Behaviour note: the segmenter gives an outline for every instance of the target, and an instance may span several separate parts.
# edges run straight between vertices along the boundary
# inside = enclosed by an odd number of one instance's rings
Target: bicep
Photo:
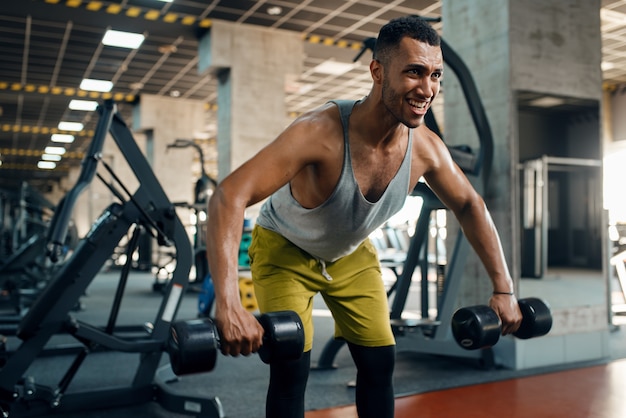
[[[459,217],[465,209],[480,201],[480,197],[466,176],[454,161],[446,147],[442,144],[437,151],[437,157],[434,159],[435,163],[432,168],[424,174],[424,178],[430,187],[442,202],[448,208]]]

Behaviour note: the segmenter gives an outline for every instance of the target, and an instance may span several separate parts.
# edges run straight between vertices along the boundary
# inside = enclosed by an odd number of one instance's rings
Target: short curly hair
[[[403,16],[390,21],[381,28],[373,50],[373,58],[379,61],[384,65],[387,63],[393,51],[397,48],[404,37],[409,37],[418,41],[427,43],[432,46],[440,46],[440,36],[432,26],[422,19],[417,16]]]

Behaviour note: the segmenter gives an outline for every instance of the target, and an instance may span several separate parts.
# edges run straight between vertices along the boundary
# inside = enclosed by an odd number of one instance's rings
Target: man
[[[392,381],[395,353],[395,343],[389,321],[389,309],[376,252],[367,236],[401,208],[421,176],[458,219],[469,241],[481,259],[493,284],[494,293],[489,302],[502,320],[502,334],[513,333],[520,325],[521,315],[513,292],[514,288],[495,227],[483,201],[454,162],[442,140],[424,125],[424,116],[439,92],[443,61],[438,34],[427,23],[416,17],[394,19],[381,29],[370,66],[373,85],[370,94],[360,101],[341,101],[328,103],[299,117],[271,143],[221,182],[209,203],[208,256],[216,293],[215,320],[220,330],[222,352],[234,356],[255,353],[261,345],[263,330],[253,316],[242,307],[237,284],[238,276],[237,258],[245,208],[266,198],[253,232],[253,240],[249,250],[256,295],[261,312],[291,309],[300,315],[305,326],[305,353],[300,361],[271,363],[266,409],[267,417],[304,417],[304,388],[308,377],[313,336],[312,299],[320,292],[333,315],[336,325],[335,336],[346,340],[357,369],[356,404],[359,417],[393,417],[394,401]]]

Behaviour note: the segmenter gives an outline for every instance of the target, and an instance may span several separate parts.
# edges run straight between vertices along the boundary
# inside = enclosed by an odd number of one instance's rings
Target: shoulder
[[[290,126],[290,128],[301,129],[309,131],[321,132],[334,129],[341,125],[339,110],[336,104],[329,102],[323,105],[308,111],[297,117]]]
[[[452,161],[449,151],[441,138],[424,124],[413,130],[413,148],[412,152],[414,160],[417,160],[424,168],[425,172],[431,171],[443,166],[449,165]]]
[[[318,148],[324,148],[338,142],[343,143],[343,130],[338,107],[333,103],[327,103],[312,110],[306,112],[297,117],[285,130],[281,135],[282,139],[304,146],[308,144],[314,144]]]

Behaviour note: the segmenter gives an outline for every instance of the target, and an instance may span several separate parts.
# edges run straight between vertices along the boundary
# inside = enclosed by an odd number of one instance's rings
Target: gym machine
[[[210,279],[206,254],[206,238],[207,208],[208,202],[213,192],[217,186],[217,181],[208,175],[205,168],[205,163],[204,154],[202,148],[192,140],[182,139],[176,139],[175,141],[167,145],[167,149],[179,149],[191,147],[195,149],[198,154],[201,172],[200,176],[196,181],[194,187],[194,200],[192,203],[186,202],[174,202],[175,206],[191,210],[194,216],[195,220],[192,224],[194,229],[193,240],[193,248],[194,260],[193,264],[195,269],[194,279],[190,281],[190,285],[200,291],[204,281],[207,277]],[[163,283],[156,275],[153,289],[159,291],[163,288]]]
[[[401,345],[398,340],[399,350],[408,350],[422,353],[448,356],[476,360],[480,367],[491,368],[495,365],[494,355],[491,348],[469,351],[460,347],[453,338],[450,325],[454,313],[466,259],[471,247],[460,229],[451,254],[448,260],[447,269],[442,275],[442,282],[438,284],[437,305],[437,313],[434,319],[429,318],[428,284],[428,238],[431,213],[446,208],[425,183],[420,182],[412,192],[412,196],[420,196],[423,201],[414,233],[409,244],[409,248],[398,278],[388,293],[393,298],[390,312],[391,324],[396,336],[413,337],[410,342]],[[493,139],[490,125],[476,86],[469,70],[463,61],[442,38],[441,45],[444,61],[457,77],[462,90],[481,145],[476,153],[468,146],[449,147],[452,157],[469,178],[478,181],[477,189],[487,190],[487,184],[490,174],[493,155]],[[408,319],[402,317],[415,269],[419,266],[421,270],[421,319]],[[321,352],[315,369],[321,370],[334,368],[333,362],[336,355],[346,342],[331,337]],[[443,139],[434,115],[430,109],[425,118],[425,124]],[[355,62],[368,49],[373,49],[376,39],[369,38],[364,41],[364,47],[355,58]],[[422,18],[431,21],[439,21],[439,19]]]
[[[19,341],[15,350],[2,352],[0,375],[0,412],[11,417],[32,417],[44,415],[57,415],[101,408],[110,408],[154,402],[173,412],[207,418],[224,417],[219,399],[188,396],[174,392],[167,382],[175,378],[169,364],[159,367],[166,348],[171,324],[175,317],[186,289],[192,261],[191,243],[184,227],[128,128],[121,118],[113,101],[106,101],[98,107],[99,118],[93,139],[85,156],[77,182],[61,201],[52,219],[47,242],[48,257],[55,263],[60,259],[72,210],[82,190],[97,176],[106,184],[119,201],[111,204],[95,222],[70,257],[42,291],[18,326],[15,335]],[[136,250],[140,233],[148,232],[162,245],[172,246],[176,252],[176,266],[171,280],[167,285],[153,322],[135,326],[118,324],[118,318],[131,264],[123,265],[106,325],[93,325],[72,317],[70,312],[117,246],[121,238],[133,230],[127,250],[129,255]],[[131,383],[114,387],[68,390],[74,378],[86,359],[104,352],[134,353],[140,358]],[[76,344],[65,344],[63,354],[72,354],[72,361],[56,384],[47,384],[28,374],[30,365],[41,356],[56,354],[49,343],[57,335],[70,339]],[[102,158],[102,149],[107,133],[111,135],[140,183],[134,192],[129,191]],[[99,164],[103,165],[113,179],[109,184],[96,171]]]
[[[49,263],[44,253],[47,231],[55,207],[26,182],[22,182],[18,190],[0,190],[0,330],[12,327],[19,321],[39,292],[48,282],[58,267]],[[78,240],[76,229],[73,223],[69,225],[64,250],[64,255],[70,254]]]

